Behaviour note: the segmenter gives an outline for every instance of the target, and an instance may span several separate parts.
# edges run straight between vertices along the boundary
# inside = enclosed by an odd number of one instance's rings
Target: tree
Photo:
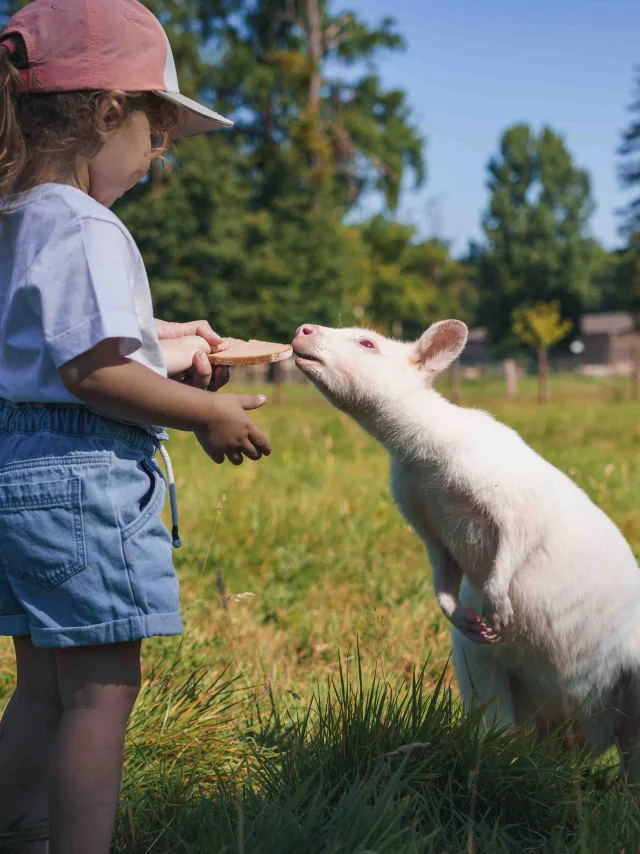
[[[391,206],[408,171],[414,170],[417,180],[423,176],[422,141],[412,125],[403,92],[386,92],[370,70],[360,76],[353,73],[365,59],[369,70],[377,50],[402,46],[391,20],[369,30],[352,14],[329,15],[325,2],[274,0],[154,0],[148,4],[162,20],[174,45],[178,67],[190,69],[183,87],[188,94],[206,98],[237,121],[235,129],[177,143],[178,167],[159,181],[140,186],[116,208],[138,241],[147,265],[157,309],[178,320],[196,312],[207,316],[227,335],[288,338],[301,321],[336,322],[366,300],[371,276],[369,249],[359,229],[342,225],[343,217],[364,192],[380,192]],[[343,78],[340,67],[354,66]]]
[[[362,236],[369,251],[372,264],[366,314],[381,332],[398,336],[417,337],[433,322],[444,317],[453,317],[466,321],[471,319],[475,306],[475,290],[464,265],[451,258],[447,244],[435,239],[418,241],[415,227],[392,222],[383,216],[377,216],[361,227]]]
[[[622,142],[618,150],[618,154],[620,158],[619,173],[622,185],[627,188],[634,189],[640,184],[640,66],[636,71],[636,91],[629,109],[632,117],[628,126],[622,136]],[[640,230],[640,195],[629,203],[621,212],[623,219],[622,231],[630,235]]]
[[[327,0],[261,0],[255,3],[239,2],[236,16],[228,16],[226,46],[218,65],[219,91],[240,110],[236,135],[242,136],[255,157],[257,179],[263,184],[262,202],[293,192],[309,195],[316,209],[328,199],[347,211],[363,193],[374,189],[383,193],[389,206],[395,206],[404,175],[412,169],[418,182],[424,177],[423,140],[413,124],[403,91],[384,91],[373,69],[373,62],[380,49],[400,50],[404,44],[391,18],[384,18],[376,28],[368,28],[353,12],[330,14]],[[354,74],[363,62],[367,64],[363,74]],[[349,68],[348,77],[341,71]]]
[[[603,290],[603,306],[605,310],[627,311],[631,315],[637,337],[640,338],[640,232],[631,236],[627,247],[611,254],[606,286]],[[633,341],[631,354],[633,365],[633,398],[640,401],[640,340]]]
[[[498,154],[490,159],[488,166],[491,198],[484,222],[487,244],[485,253],[478,263],[481,298],[480,319],[489,329],[495,342],[509,346],[514,310],[540,302],[558,301],[563,315],[575,321],[584,308],[597,301],[590,268],[595,243],[587,237],[587,224],[593,209],[588,174],[574,165],[561,137],[546,126],[537,136],[528,125],[516,125],[503,133]]]
[[[616,307],[628,310],[632,316],[636,333],[640,333],[640,195],[629,203],[621,212],[623,218],[622,231],[629,239],[627,248],[617,253],[613,281],[613,292],[616,298]],[[632,118],[629,125],[625,131],[618,152],[621,159],[619,173],[623,186],[632,189],[640,185],[640,66],[636,70],[636,90],[634,99],[629,108]],[[640,401],[640,346],[636,344],[633,354],[634,370],[634,398]]]
[[[135,236],[151,275],[157,315],[178,320],[197,315],[205,316],[224,334],[286,341],[292,338],[295,327],[306,320],[332,325],[348,314],[367,289],[370,266],[367,250],[357,230],[345,228],[331,213],[299,210],[296,206],[253,209],[249,203],[251,187],[242,171],[243,161],[221,138],[217,144],[203,138],[182,142],[186,151],[181,169],[163,179],[162,186],[151,192],[141,186],[123,202],[119,210]]]
[[[549,401],[548,378],[548,353],[549,349],[564,339],[573,327],[573,322],[568,319],[562,319],[560,301],[554,301],[549,303],[539,303],[529,308],[520,308],[515,310],[513,314],[513,332],[519,340],[536,351],[538,363],[539,391],[539,403],[545,403]]]
[[[288,339],[303,320],[337,323],[358,305],[369,305],[374,267],[365,229],[344,225],[344,216],[366,193],[380,194],[387,209],[396,205],[401,185],[412,177],[419,182],[424,177],[423,140],[414,126],[404,92],[385,89],[374,69],[379,50],[401,50],[403,42],[391,18],[369,28],[354,13],[329,10],[328,0],[145,0],[146,5],[161,19],[172,44],[183,93],[209,102],[236,121],[234,129],[178,142],[171,157],[174,168],[166,174],[159,168],[116,205],[115,211],[131,229],[145,260],[158,315],[178,320],[203,314],[224,334]],[[14,0],[0,0],[0,14],[7,13]],[[421,297],[417,283],[415,301]]]

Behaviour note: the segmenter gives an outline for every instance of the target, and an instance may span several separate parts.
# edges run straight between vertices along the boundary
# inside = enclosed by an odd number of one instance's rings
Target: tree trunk
[[[634,342],[632,349],[632,399],[635,401],[640,401],[640,342]]]
[[[273,362],[273,380],[275,388],[274,402],[277,406],[282,404],[282,372],[280,362]]]
[[[506,390],[508,398],[516,398],[518,394],[518,371],[515,359],[506,359],[503,364],[506,384]]]
[[[307,105],[307,113],[309,124],[309,133],[313,136],[321,132],[319,126],[322,78],[323,41],[322,22],[318,0],[306,0],[306,30],[310,62],[310,74]],[[322,160],[314,140],[312,138],[312,173],[314,180],[320,182],[323,168]],[[316,212],[320,206],[321,197],[318,183],[314,192],[313,208]]]
[[[450,396],[453,403],[459,405],[461,401],[461,365],[459,360],[455,360],[452,364],[449,371]]]
[[[273,131],[273,113],[272,109],[271,96],[269,96],[266,104],[264,117],[265,125],[265,140],[270,144],[272,143]]]
[[[539,387],[539,404],[546,404],[549,400],[549,388],[548,383],[549,375],[548,352],[547,347],[539,347],[537,352]]]
[[[306,0],[307,34],[309,46],[309,52],[311,63],[311,70],[308,95],[308,107],[310,114],[316,117],[319,110],[322,80],[321,71],[323,52],[322,20],[317,0]]]

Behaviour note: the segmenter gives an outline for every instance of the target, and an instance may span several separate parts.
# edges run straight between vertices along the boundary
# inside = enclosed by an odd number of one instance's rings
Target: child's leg
[[[48,779],[51,755],[61,716],[61,710],[57,687],[57,670],[53,651],[34,647],[29,637],[14,637],[17,668],[17,685],[0,723],[0,829],[47,821]],[[25,845],[23,850],[32,854],[45,854],[46,842]]]
[[[50,854],[108,854],[112,835],[120,786],[125,729],[139,691],[140,681],[140,642],[100,646],[70,648],[56,650],[59,690],[63,711],[52,762],[50,786]]]

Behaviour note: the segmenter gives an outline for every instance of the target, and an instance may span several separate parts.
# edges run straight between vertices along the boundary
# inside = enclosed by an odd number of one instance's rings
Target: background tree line
[[[590,236],[588,226],[593,204],[588,173],[575,165],[561,137],[548,126],[537,132],[523,123],[507,129],[488,165],[489,204],[483,220],[485,239],[460,259],[453,258],[445,241],[420,238],[415,227],[397,222],[394,216],[402,186],[425,181],[424,144],[404,92],[385,88],[375,69],[379,52],[403,50],[403,40],[392,18],[384,18],[374,29],[328,0],[145,0],[169,32],[184,92],[208,100],[236,121],[235,129],[177,143],[169,173],[158,164],[148,179],[118,204],[117,212],[130,227],[146,261],[158,314],[172,320],[206,315],[223,334],[287,340],[302,319],[328,324],[365,322],[387,333],[412,335],[437,318],[451,315],[489,328],[496,353],[515,347],[524,312],[541,304],[559,306],[559,314],[575,328],[579,315],[586,310],[627,309],[640,320],[640,195],[623,214],[628,247],[610,254]],[[622,180],[631,187],[640,184],[640,99],[636,100],[619,152]],[[346,223],[355,206],[371,193],[383,200],[383,213],[355,225]],[[0,0],[0,26],[19,2]]]

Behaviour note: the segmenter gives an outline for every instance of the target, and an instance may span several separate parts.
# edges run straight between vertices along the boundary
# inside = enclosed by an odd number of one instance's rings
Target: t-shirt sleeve
[[[42,252],[30,271],[28,287],[30,302],[41,318],[44,338],[57,369],[108,338],[120,339],[120,352],[124,357],[140,349],[142,336],[136,313],[133,292],[133,258],[127,237],[115,223],[98,219],[82,218],[69,225],[58,239]]]

